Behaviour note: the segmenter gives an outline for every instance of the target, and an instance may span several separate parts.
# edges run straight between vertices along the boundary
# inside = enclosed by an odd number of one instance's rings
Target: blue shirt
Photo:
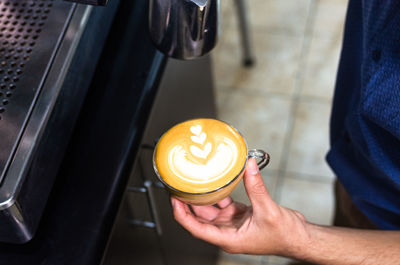
[[[350,0],[347,13],[344,38],[335,91],[331,120],[331,148],[326,159],[358,208],[372,221],[379,227],[383,229],[400,229],[400,0]]]

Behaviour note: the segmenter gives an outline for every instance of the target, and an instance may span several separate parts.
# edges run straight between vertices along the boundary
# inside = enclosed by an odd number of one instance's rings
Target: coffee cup
[[[248,149],[247,144],[243,136],[232,126],[222,121],[214,119],[203,118],[201,119],[193,119],[177,124],[163,134],[157,143],[153,155],[153,167],[159,179],[170,192],[176,197],[182,201],[194,205],[211,205],[216,203],[229,195],[239,183],[243,176],[246,165],[249,158],[256,158],[260,170],[264,168],[269,162],[269,156],[265,151],[258,149]]]

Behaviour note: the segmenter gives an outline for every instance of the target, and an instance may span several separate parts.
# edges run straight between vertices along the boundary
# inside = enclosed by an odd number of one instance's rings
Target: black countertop
[[[0,244],[0,264],[14,265],[23,265],[100,264],[129,175],[130,168],[135,158],[157,89],[160,77],[165,66],[166,58],[157,52],[149,39],[147,31],[147,0],[123,1],[112,0],[107,7],[96,7],[89,22],[94,30],[84,33],[78,53],[75,57],[72,65],[83,66],[84,71],[77,71],[78,67],[72,67],[65,82],[87,90],[86,96],[71,95],[69,99],[84,103],[75,126],[62,162],[51,194],[36,234],[31,241],[23,245]],[[111,30],[106,22],[112,20]],[[95,31],[105,31],[103,35]]]

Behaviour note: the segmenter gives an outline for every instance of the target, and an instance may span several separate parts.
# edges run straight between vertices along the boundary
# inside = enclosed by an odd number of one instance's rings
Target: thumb
[[[257,164],[255,158],[249,158],[244,175],[244,183],[247,194],[251,202],[253,208],[256,213],[259,210],[264,210],[272,204],[270,203],[275,204],[268,192],[266,188],[262,178]]]

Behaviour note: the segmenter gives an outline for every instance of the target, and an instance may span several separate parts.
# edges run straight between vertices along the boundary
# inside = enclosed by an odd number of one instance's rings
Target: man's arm
[[[302,214],[278,205],[273,201],[268,192],[259,173],[257,165],[254,159],[249,159],[244,178],[245,188],[251,202],[251,207],[232,201],[229,197],[218,203],[218,208],[213,206],[192,206],[191,208],[175,198],[171,198],[175,218],[179,223],[196,237],[214,244],[231,253],[242,253],[264,255],[276,255],[285,256],[320,264],[333,265],[388,264],[393,265],[400,264],[400,231],[377,231],[318,226],[307,222]]]
[[[319,264],[335,265],[340,264],[345,265],[349,264],[377,265],[382,264],[400,264],[400,231],[390,231],[368,230],[354,229],[335,227],[325,227],[307,223],[307,229],[309,237],[308,242],[301,247],[294,257]]]

